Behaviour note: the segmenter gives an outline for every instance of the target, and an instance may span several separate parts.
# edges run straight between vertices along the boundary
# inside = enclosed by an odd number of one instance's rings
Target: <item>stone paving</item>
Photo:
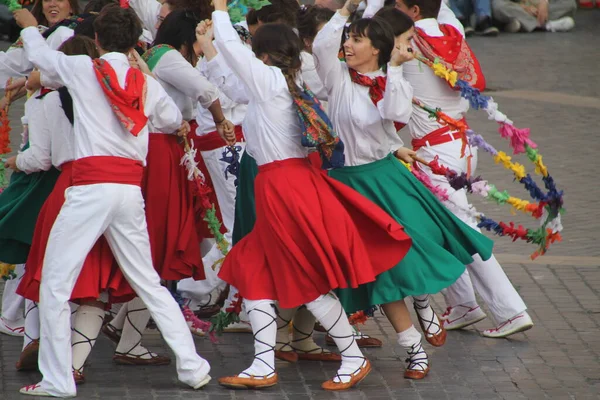
[[[484,68],[491,93],[518,127],[529,127],[559,187],[564,190],[567,213],[564,217],[564,242],[554,245],[549,254],[533,262],[527,259],[533,248],[501,238],[496,239],[496,252],[507,273],[528,305],[536,327],[507,341],[482,338],[478,332],[492,325],[491,321],[485,320],[468,330],[449,333],[447,344],[441,348],[427,347],[432,365],[431,374],[423,381],[409,381],[402,378],[403,354],[395,343],[395,334],[384,316],[378,316],[364,326],[364,332],[384,340],[384,348],[365,351],[375,369],[357,389],[342,393],[331,393],[320,390],[320,384],[334,373],[336,365],[304,362],[296,364],[277,363],[281,384],[265,391],[227,391],[213,382],[203,390],[194,392],[177,383],[174,367],[126,367],[113,364],[111,358],[114,347],[104,336],[98,340],[86,369],[87,382],[79,388],[79,398],[126,399],[290,399],[403,399],[600,399],[600,247],[597,243],[600,226],[596,219],[598,211],[596,200],[600,195],[595,168],[600,145],[597,117],[600,106],[600,86],[598,41],[600,37],[600,10],[579,12],[575,31],[567,34],[536,33],[528,35],[502,35],[495,39],[474,38],[469,40]],[[216,345],[205,339],[196,339],[198,352],[211,362],[213,378],[238,372],[251,362],[253,338],[247,334],[227,334]],[[39,381],[39,373],[17,373],[14,368],[21,346],[21,339],[0,335],[0,399],[19,399],[18,388]],[[481,156],[477,170],[487,179],[517,196],[525,197],[525,193],[513,183],[510,175],[493,164],[489,157]],[[471,112],[469,121],[474,130],[484,134],[493,145],[507,149],[483,114]],[[493,218],[512,219],[531,225],[528,220],[510,216],[506,208],[475,201],[479,208]],[[166,352],[166,346],[157,334],[148,334],[144,343],[155,351]],[[11,113],[16,128],[22,107],[16,104]],[[445,308],[439,294],[435,299],[437,310]],[[322,334],[316,334],[317,342],[324,344]],[[15,131],[13,143],[18,141]]]

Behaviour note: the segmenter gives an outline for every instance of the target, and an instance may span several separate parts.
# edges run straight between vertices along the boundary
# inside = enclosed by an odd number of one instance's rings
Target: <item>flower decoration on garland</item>
[[[231,22],[235,24],[245,20],[245,17],[249,10],[250,9],[258,10],[263,7],[272,4],[267,0],[234,0],[228,4],[228,11],[230,18]]]

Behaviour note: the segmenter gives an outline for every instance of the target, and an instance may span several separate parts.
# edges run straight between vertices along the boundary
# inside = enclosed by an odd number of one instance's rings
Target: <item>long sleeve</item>
[[[0,52],[0,82],[5,82],[11,78],[26,76],[33,68],[32,64],[29,61],[26,56],[23,48],[10,48],[5,52]]]
[[[344,72],[342,64],[338,58],[340,45],[344,28],[348,18],[337,12],[317,35],[313,43],[313,54],[318,75],[329,92],[339,80]]]
[[[220,52],[214,58],[209,61],[203,60],[202,70],[210,82],[216,85],[221,92],[233,102],[240,104],[249,104],[249,97],[245,89],[245,85],[241,82],[233,72],[227,65],[226,62]],[[222,107],[227,107],[221,100]]]
[[[453,11],[448,7],[444,1],[442,0],[440,10],[438,14],[437,20],[439,24],[448,24],[454,27],[459,30],[464,38],[465,35],[464,28],[460,21],[456,17]]]
[[[161,6],[161,3],[155,0],[130,0],[129,4],[136,13],[142,22],[144,28],[149,31],[152,36],[152,38],[156,37],[157,30],[156,27]]]
[[[79,69],[82,63],[91,64],[91,59],[86,56],[68,56],[61,52],[57,51],[51,49],[37,29],[33,27],[29,27],[22,31],[22,36],[26,53],[29,60],[33,64],[39,69],[42,75],[46,75],[46,79],[62,86],[68,86],[74,78],[73,72]]]
[[[242,43],[237,33],[232,25],[228,13],[221,11],[216,11],[212,13],[215,33],[215,37],[218,48],[228,66],[244,84],[248,91],[248,94],[259,101],[267,101],[280,92],[281,84],[284,78],[279,68],[268,66],[254,56],[253,52]]]
[[[199,102],[205,108],[210,107],[214,101],[219,98],[219,93],[217,87],[211,83],[195,68],[188,62],[183,57],[178,51],[168,51],[161,58],[154,69],[153,74],[162,81],[168,83],[187,96]]]
[[[368,0],[367,2],[367,6],[363,14],[363,18],[372,18],[380,9],[384,7],[384,0]]]
[[[43,106],[43,112],[32,113],[29,117],[28,125],[29,137],[29,148],[17,155],[16,164],[18,169],[28,174],[35,172],[49,170],[52,165],[51,150],[51,138],[52,134],[51,129],[60,127],[56,112],[51,113]],[[42,100],[32,99],[28,101],[42,102]]]
[[[323,84],[316,70],[314,59],[312,55],[308,53],[303,51],[301,54],[302,67],[301,69],[302,77],[304,82],[317,98],[321,101],[327,101],[328,99],[327,90]]]
[[[179,129],[182,123],[183,119],[182,115],[178,107],[164,89],[154,78],[147,76],[147,101],[145,104],[145,112],[149,119],[152,126],[162,132],[174,132]]]
[[[383,99],[377,104],[381,117],[385,119],[403,123],[408,123],[412,112],[412,107],[413,89],[409,82],[404,79],[403,74],[403,66],[394,67],[388,64],[386,90]]]

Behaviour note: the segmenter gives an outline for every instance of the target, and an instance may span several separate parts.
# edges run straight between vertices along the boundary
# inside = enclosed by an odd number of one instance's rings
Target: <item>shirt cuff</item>
[[[214,11],[212,15],[213,22],[218,30],[220,37],[219,41],[223,42],[232,41],[240,41],[239,37],[232,24],[228,13],[224,11]]]
[[[397,66],[393,66],[389,63],[388,62],[387,69],[387,73],[388,79],[393,78],[391,79],[398,78],[403,78],[403,65]]]

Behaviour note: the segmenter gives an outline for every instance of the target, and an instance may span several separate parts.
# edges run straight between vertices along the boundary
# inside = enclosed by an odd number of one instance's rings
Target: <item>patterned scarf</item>
[[[336,168],[340,168],[344,166],[345,159],[344,154],[344,146],[342,141],[334,130],[331,122],[318,99],[316,97],[304,83],[298,96],[293,96],[293,101],[297,108],[297,114],[300,122],[303,127],[303,137],[301,142],[303,146],[311,148],[317,148],[323,161],[322,169]]]
[[[165,44],[160,44],[155,46],[154,46],[148,50],[142,55],[142,59],[146,62],[150,71],[153,71],[158,62],[165,53],[172,50],[175,50],[175,48],[169,45]]]
[[[417,28],[414,40],[421,53],[428,59],[433,62],[437,60],[447,68],[457,72],[458,78],[468,83],[473,87],[481,91],[485,90],[486,84],[485,79],[479,63],[466,41],[461,34],[455,27],[442,23],[439,27],[443,34],[441,37],[433,37],[429,36],[421,29]]]
[[[107,99],[116,115],[122,124],[129,132],[135,136],[145,127],[148,118],[144,113],[144,102],[146,95],[146,80],[144,74],[140,71],[134,68],[129,68],[126,78],[125,89],[121,88],[114,70],[107,61],[100,59],[94,59],[94,68],[98,82],[102,88]]]
[[[387,81],[387,76],[380,76],[373,78],[360,74],[356,70],[349,68],[350,75],[352,82],[362,86],[365,86],[369,88],[369,95],[375,107],[379,101],[383,99],[386,87]],[[393,121],[396,132],[403,128],[405,124],[399,122]]]

